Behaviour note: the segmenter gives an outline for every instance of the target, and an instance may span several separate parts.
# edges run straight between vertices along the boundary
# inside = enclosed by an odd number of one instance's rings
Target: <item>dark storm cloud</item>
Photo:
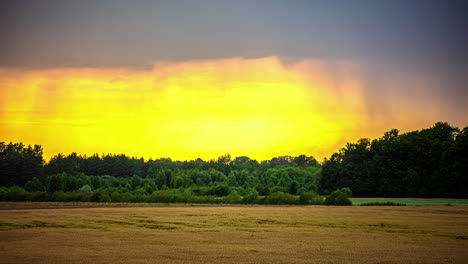
[[[467,1],[411,1],[193,1],[2,1],[1,6],[2,66],[123,66],[146,65],[155,60],[187,60],[238,56],[257,57],[272,55],[295,57],[349,58],[375,62],[382,64],[410,64],[416,66],[423,64],[442,65],[454,68],[466,67],[467,49]]]
[[[340,1],[176,1],[12,1],[0,2],[0,67],[50,68],[55,67],[117,67],[150,68],[155,61],[180,61],[234,57],[252,57],[279,56],[286,61],[310,58],[332,61],[350,61],[363,65],[369,107],[370,111],[377,111],[385,94],[410,91],[415,101],[429,93],[439,98],[454,113],[463,108],[468,98],[467,78],[468,72],[468,1],[458,0],[407,0],[388,1],[370,0]],[[400,81],[398,87],[391,83],[393,76],[399,76]],[[424,82],[413,81],[422,77]]]

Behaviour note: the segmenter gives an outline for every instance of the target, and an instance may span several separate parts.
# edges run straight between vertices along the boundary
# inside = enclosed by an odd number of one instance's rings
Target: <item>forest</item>
[[[322,176],[319,183],[320,191],[325,192],[344,186],[350,187],[353,191],[355,196],[362,197],[425,197],[468,198],[468,127],[460,129],[443,122],[439,122],[430,128],[400,134],[396,128],[385,133],[381,138],[372,140],[362,138],[355,143],[347,143],[345,147],[335,153],[327,160],[323,162],[322,170]]]
[[[312,156],[282,156],[259,162],[246,156],[232,158],[229,154],[207,161],[200,159],[188,161],[174,161],[169,158],[146,159],[117,154],[94,155],[89,156],[72,153],[68,155],[57,154],[48,161],[43,160],[43,146],[0,142],[0,200],[13,201],[66,201],[121,202],[240,203],[275,204],[328,204],[347,205],[352,203],[347,199],[353,195],[359,197],[427,197],[468,198],[468,167],[468,127],[462,129],[440,122],[429,128],[400,134],[397,129],[390,130],[380,138],[372,140],[365,138],[349,144],[320,163]]]

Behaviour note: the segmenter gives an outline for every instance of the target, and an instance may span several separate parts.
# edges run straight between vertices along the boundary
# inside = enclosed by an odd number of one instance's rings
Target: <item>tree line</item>
[[[199,159],[188,161],[173,161],[169,158],[161,158],[156,160],[131,157],[122,154],[116,155],[112,154],[87,156],[74,153],[68,155],[58,154],[46,162],[42,159],[42,146],[26,146],[21,143],[0,143],[0,169],[2,173],[0,195],[0,200],[65,201],[122,202],[179,202],[202,203],[251,203],[296,204],[304,201],[322,203],[323,199],[317,194],[318,179],[321,171],[320,165],[315,158],[304,155],[295,157],[287,156],[276,157],[270,160],[259,162],[244,156],[233,158],[228,154],[209,161]]]
[[[200,159],[188,161],[173,161],[169,158],[151,159],[146,161],[142,158],[129,157],[122,154],[118,155],[110,154],[100,156],[96,154],[89,157],[78,155],[74,153],[67,155],[59,154],[51,158],[49,162],[45,162],[42,158],[42,146],[25,146],[20,143],[0,144],[0,156],[1,186],[24,186],[32,180],[45,182],[49,176],[61,175],[66,178],[69,176],[78,179],[83,175],[92,176],[88,179],[95,181],[96,177],[105,176],[113,176],[100,179],[123,179],[118,182],[119,187],[127,187],[124,179],[141,179],[147,181],[156,190],[186,188],[196,186],[215,186],[221,184],[240,189],[256,188],[263,195],[275,191],[281,191],[295,194],[299,191],[317,190],[317,177],[320,172],[320,166],[315,158],[303,155],[296,157],[284,156],[275,158],[260,163],[245,156],[232,159],[229,154],[221,156],[215,160],[206,162]],[[100,184],[89,184],[97,188]],[[110,184],[115,185],[117,181],[113,180]]]
[[[352,189],[355,196],[408,197],[467,197],[468,127],[461,130],[446,123],[436,123],[432,128],[400,134],[396,129],[386,132],[379,140],[362,139],[355,143],[350,143],[320,164],[314,157],[303,155],[295,157],[283,156],[260,162],[245,156],[233,158],[228,154],[209,161],[199,159],[188,161],[173,161],[169,158],[146,160],[121,154],[94,155],[89,156],[73,153],[68,155],[58,154],[45,163],[41,146],[26,146],[21,143],[0,143],[0,200],[76,201],[123,202],[174,202],[312,204],[321,204],[325,202],[319,194],[331,194],[329,200],[346,205]]]
[[[401,134],[396,128],[387,132],[380,138],[372,140],[364,138],[355,143],[349,143],[343,148],[332,155],[330,159],[323,162],[322,170],[322,176],[319,183],[321,192],[327,192],[345,186],[351,188],[356,196],[365,197],[431,197],[468,198],[468,127],[461,129],[451,126],[447,123],[439,122],[429,128]]]

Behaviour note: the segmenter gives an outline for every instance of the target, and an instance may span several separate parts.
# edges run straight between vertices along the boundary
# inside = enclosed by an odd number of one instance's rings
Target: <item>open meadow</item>
[[[451,206],[464,205],[464,206],[468,205],[468,199],[441,198],[392,198],[370,197],[365,198],[355,197],[350,198],[353,205],[359,205],[367,203],[371,203],[375,202],[380,203],[392,202],[398,204],[402,204],[410,206],[443,206],[447,205]]]
[[[380,206],[374,207],[355,206],[345,207],[323,206],[228,206],[152,205],[140,206],[116,205],[106,206],[85,204],[41,203],[0,203],[0,263],[242,263],[467,263],[468,256],[468,207],[460,206],[415,207],[411,206],[395,207]]]

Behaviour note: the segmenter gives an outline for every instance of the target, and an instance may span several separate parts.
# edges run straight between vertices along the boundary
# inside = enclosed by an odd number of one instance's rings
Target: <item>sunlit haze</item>
[[[179,63],[161,63],[154,66],[153,70],[143,71],[124,69],[69,69],[33,70],[1,70],[0,81],[2,86],[1,111],[1,135],[4,140],[40,144],[44,145],[46,158],[60,152],[69,153],[75,151],[81,154],[106,153],[122,153],[149,158],[169,157],[182,160],[198,158],[211,159],[228,152],[232,155],[245,155],[261,160],[280,155],[313,155],[320,159],[342,147],[346,141],[358,139],[361,135],[378,136],[391,127],[382,126],[383,120],[372,120],[367,111],[358,67],[349,63],[335,63],[333,69],[323,62],[310,60],[284,65],[276,56],[258,59],[247,59],[237,58]],[[399,119],[399,125],[407,126],[407,121],[418,120],[418,111],[411,111]],[[437,116],[427,108],[420,120],[430,122],[437,121]]]
[[[374,138],[393,128],[407,131],[428,127],[441,120],[460,127],[467,126],[468,76],[465,1],[362,1],[350,3],[346,1],[296,1],[290,4],[284,1],[201,1],[195,4],[190,1],[90,1],[21,1],[3,1],[0,6],[0,141],[43,145],[46,160],[58,153],[98,154],[117,153],[146,158],[169,157],[176,160],[211,159],[227,153],[262,160],[283,155],[311,155],[321,160],[351,142],[363,137]]]

